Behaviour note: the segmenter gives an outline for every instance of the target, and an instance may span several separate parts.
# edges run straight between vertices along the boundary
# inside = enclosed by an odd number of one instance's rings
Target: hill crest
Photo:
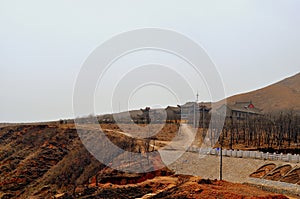
[[[264,113],[274,112],[287,111],[293,110],[300,113],[300,73],[297,73],[296,75],[289,77],[278,82],[260,89],[259,89],[245,93],[239,94],[226,98],[228,104],[232,104],[238,101],[252,101],[258,108],[262,109]],[[219,103],[224,102],[222,99]]]

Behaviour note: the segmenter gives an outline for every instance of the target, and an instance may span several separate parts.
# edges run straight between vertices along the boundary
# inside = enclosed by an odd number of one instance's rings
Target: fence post
[[[290,153],[288,153],[287,156],[287,161],[290,162],[291,162],[292,157]]]
[[[232,155],[232,150],[230,149],[227,154],[228,154],[229,157],[233,156]]]
[[[243,156],[246,158],[250,158],[250,151],[244,151]]]
[[[219,153],[218,151],[215,147],[214,151],[215,155],[217,155],[218,157]]]
[[[293,157],[293,162],[297,162],[296,163],[298,162],[298,158],[296,154],[294,154]]]
[[[232,157],[237,157],[237,152],[238,151],[234,150],[232,152]]]
[[[227,150],[225,148],[223,151],[223,156],[227,156]]]
[[[239,150],[237,152],[237,157],[240,158],[243,156],[243,151]]]
[[[280,153],[279,160],[282,161],[283,161],[283,153]]]

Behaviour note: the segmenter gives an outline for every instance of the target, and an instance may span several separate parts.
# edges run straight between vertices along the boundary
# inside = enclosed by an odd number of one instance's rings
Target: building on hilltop
[[[194,102],[187,102],[187,103],[181,106],[181,121],[186,123],[190,123],[200,122],[201,118],[206,118],[206,117],[209,113],[211,109],[211,108],[203,104]]]
[[[262,110],[254,106],[254,105],[251,100],[248,102],[236,102],[233,104],[224,104],[218,109],[216,110],[221,114],[226,114],[226,117],[241,120],[245,119],[250,116],[257,116],[262,115]]]
[[[178,123],[181,119],[181,110],[179,105],[175,106],[177,107],[171,106],[169,106],[166,108],[165,109],[167,116],[166,122],[169,123]]]
[[[202,118],[206,118],[206,117],[211,109],[211,108],[203,104],[194,102],[188,102],[185,104],[180,106],[180,105],[175,106],[177,107],[169,106],[165,109],[165,110],[167,114],[167,122],[170,123],[177,123],[179,122],[192,124],[193,123],[196,121],[198,121]]]

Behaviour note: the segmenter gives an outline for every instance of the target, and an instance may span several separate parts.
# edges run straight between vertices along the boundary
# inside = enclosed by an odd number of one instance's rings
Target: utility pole
[[[222,146],[221,144],[220,151],[220,180],[222,180]]]
[[[222,154],[223,140],[222,130],[221,129],[220,136],[220,180],[222,180],[222,160],[223,162]]]
[[[196,103],[194,103],[194,118],[193,125],[195,129],[196,127]]]
[[[196,111],[199,110],[198,101],[198,99],[199,95],[197,91],[196,98],[196,102],[194,104],[194,122],[193,120],[194,124],[194,128],[196,128],[196,116],[198,113],[196,115]]]

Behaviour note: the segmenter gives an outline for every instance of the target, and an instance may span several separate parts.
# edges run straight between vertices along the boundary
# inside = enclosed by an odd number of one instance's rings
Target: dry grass
[[[263,109],[263,112],[268,113],[270,112],[287,111],[292,109],[296,111],[300,112],[300,72],[297,75],[290,77],[279,82],[266,87],[261,89],[246,93],[237,95],[227,98],[227,103],[234,103],[237,101],[248,101],[252,100],[253,104],[258,108]],[[217,103],[222,105],[223,101]]]

